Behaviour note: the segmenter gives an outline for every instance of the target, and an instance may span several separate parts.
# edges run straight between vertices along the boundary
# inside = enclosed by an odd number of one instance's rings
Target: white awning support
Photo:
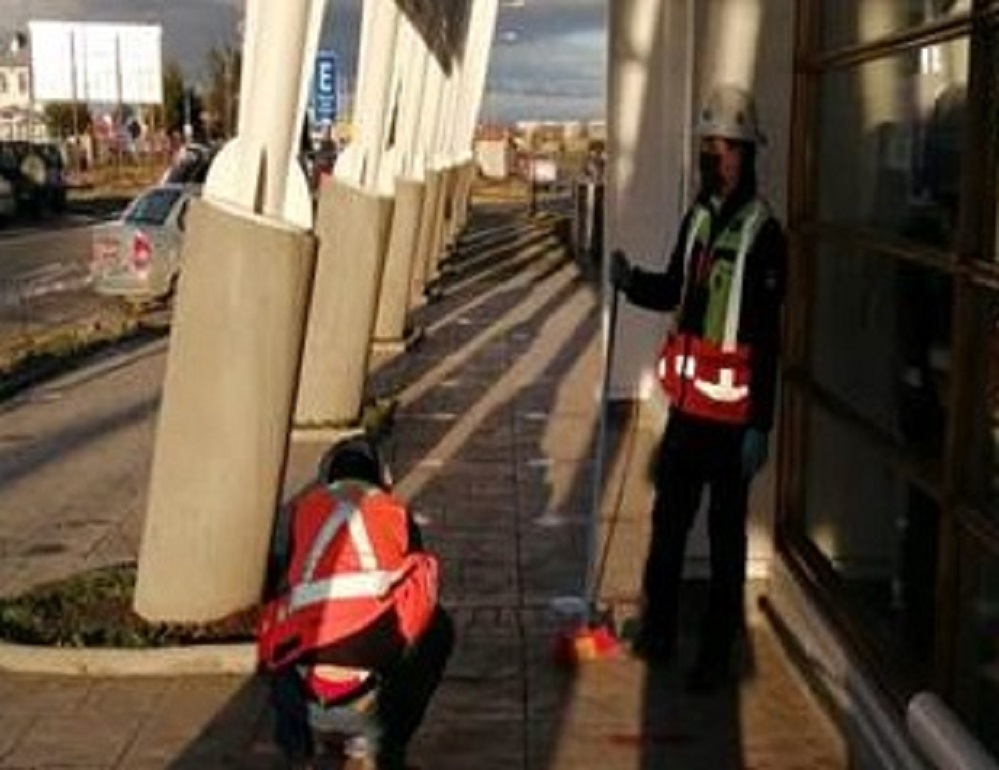
[[[354,139],[337,160],[335,174],[338,179],[372,193],[391,196],[393,188],[379,189],[381,178],[379,170],[382,163],[387,123],[391,114],[393,75],[398,54],[397,50],[402,14],[394,0],[367,0],[363,6],[357,86],[354,113]]]
[[[237,136],[226,145],[213,163],[205,187],[205,198],[226,203],[251,216],[263,216],[308,230],[312,227],[312,205],[306,178],[297,161],[296,151],[304,116],[307,87],[303,73],[311,70],[318,45],[319,32],[327,0],[292,0],[282,3],[247,0],[243,74]]]

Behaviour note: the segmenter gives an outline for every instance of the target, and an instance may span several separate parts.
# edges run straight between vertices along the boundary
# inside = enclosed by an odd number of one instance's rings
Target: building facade
[[[761,156],[761,184],[788,228],[791,274],[786,307],[779,450],[753,500],[752,572],[767,579],[768,603],[805,662],[804,673],[850,728],[861,767],[947,767],[947,751],[999,755],[999,254],[996,225],[999,178],[999,3],[995,0],[710,0],[628,0],[611,10],[610,147],[606,241],[647,267],[661,267],[694,187],[692,114],[711,85],[725,80],[754,91],[769,141]],[[615,397],[642,397],[654,413],[665,411],[654,383],[653,355],[662,331],[662,318],[627,308],[619,317],[620,354],[611,379]],[[919,727],[928,695],[954,731],[948,746],[935,745]]]
[[[9,41],[0,40],[0,98],[0,109],[16,108],[27,109],[31,103],[30,61],[27,49]]]
[[[44,120],[33,101],[30,54],[25,36],[20,33],[0,34],[0,140],[19,139],[17,140],[36,139],[45,134]]]

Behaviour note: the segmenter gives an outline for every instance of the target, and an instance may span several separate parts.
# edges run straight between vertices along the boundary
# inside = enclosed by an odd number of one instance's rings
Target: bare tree
[[[208,82],[205,94],[205,108],[208,114],[207,125],[208,132],[216,137],[227,138],[232,136],[235,130],[241,77],[242,53],[240,49],[230,45],[214,47],[208,52],[207,71]]]

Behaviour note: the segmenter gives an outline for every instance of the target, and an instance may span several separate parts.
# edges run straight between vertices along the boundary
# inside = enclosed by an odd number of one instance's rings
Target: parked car
[[[95,230],[90,271],[93,289],[100,295],[117,296],[134,303],[143,303],[169,299],[174,292],[181,267],[180,256],[185,227],[185,217],[191,200],[200,194],[200,186],[168,184],[149,188],[133,200],[118,219]]]
[[[18,204],[17,185],[20,174],[19,165],[19,154],[16,150],[14,143],[9,141],[0,141],[0,186],[7,190],[7,195],[2,196],[7,202],[7,206],[13,208],[10,212],[11,217],[17,213]]]
[[[212,162],[219,148],[196,144],[188,144],[181,148],[177,153],[171,165],[164,173],[159,184],[185,184],[204,185]]]
[[[33,144],[33,150],[43,159],[45,166],[45,176],[41,192],[42,203],[47,206],[53,211],[59,213],[65,209],[67,196],[66,164],[63,152],[57,145],[49,143]]]
[[[47,209],[54,212],[60,212],[65,208],[67,191],[65,168],[65,162],[61,150],[56,145],[49,143],[31,143],[23,141],[2,141],[0,145],[0,174],[12,186],[18,209],[35,214],[40,214]]]

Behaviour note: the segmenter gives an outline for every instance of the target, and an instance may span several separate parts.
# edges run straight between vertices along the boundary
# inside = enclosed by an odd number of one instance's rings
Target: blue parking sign
[[[317,53],[313,85],[313,101],[315,113],[315,118],[318,123],[331,123],[335,121],[338,109],[337,98],[338,94],[337,81],[337,60],[334,51],[322,50]]]

